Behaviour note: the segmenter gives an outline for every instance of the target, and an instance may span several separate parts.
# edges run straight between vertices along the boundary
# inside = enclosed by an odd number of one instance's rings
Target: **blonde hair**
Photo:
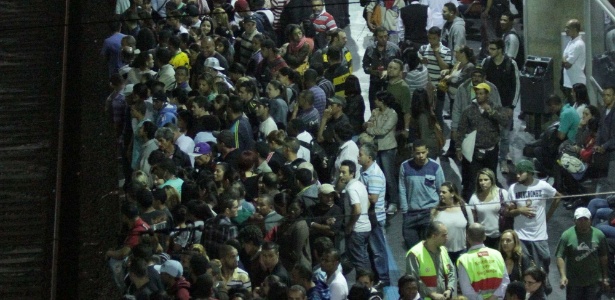
[[[482,190],[479,183],[479,177],[480,175],[484,175],[488,177],[491,182],[491,187],[487,199],[491,199],[491,198],[496,196],[498,191],[498,188],[496,184],[496,177],[494,173],[491,169],[486,168],[482,168],[484,169],[479,170],[476,176],[475,183],[475,194],[477,194]]]
[[[145,172],[141,170],[138,170],[132,173],[132,181],[135,182],[142,184],[148,188],[152,188],[152,179],[150,175]]]
[[[505,252],[502,248],[501,237],[505,234],[510,233],[515,244],[515,245],[512,252],[512,257],[509,257],[515,261],[516,261],[523,255],[522,252],[522,248],[520,240],[517,234],[514,230],[510,229],[504,231],[500,237],[498,248],[504,259],[508,258],[506,253]]]
[[[223,27],[230,28],[229,23],[228,16],[226,12],[223,8],[215,8],[212,13],[213,19],[216,23],[216,28],[219,27]],[[214,29],[215,28],[210,29],[213,31]]]
[[[163,187],[167,197],[167,199],[165,203],[167,207],[171,210],[172,210],[178,205],[181,203],[180,196],[177,190],[173,187],[169,185]]]

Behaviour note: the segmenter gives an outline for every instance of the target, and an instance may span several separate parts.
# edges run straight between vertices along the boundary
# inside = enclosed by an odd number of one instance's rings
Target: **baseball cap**
[[[250,10],[248,2],[245,0],[237,0],[234,5],[234,8],[235,12],[246,12]],[[245,18],[244,19],[245,21]]]
[[[528,173],[534,173],[535,171],[533,162],[532,162],[528,160],[522,160],[518,162],[515,167],[516,169],[516,173],[519,174],[527,172]]]
[[[271,102],[268,98],[264,97],[261,97],[258,102],[258,104],[266,107],[270,107]]]
[[[199,10],[197,6],[193,4],[188,4],[186,7],[186,14],[191,17],[195,17],[199,16]]]
[[[491,92],[491,87],[486,83],[479,83],[478,85],[474,86],[475,91],[477,89],[483,89],[487,91],[487,92]]]
[[[219,142],[221,142],[230,147],[235,145],[235,141],[234,134],[229,130],[221,130],[223,131],[215,132],[213,133],[214,137],[216,137]]]
[[[475,67],[471,73],[471,74],[478,73],[479,73],[484,76],[485,74],[485,72],[483,68],[481,67]]]
[[[217,58],[213,57],[210,57],[205,60],[204,65],[206,67],[210,67],[219,71],[224,70],[224,68],[220,66],[219,60]]]
[[[250,15],[245,17],[244,16],[243,21],[244,23],[251,22],[256,23],[256,20],[254,16]]]
[[[197,156],[202,155],[209,154],[212,152],[209,144],[205,142],[201,142],[196,144],[194,150],[194,154],[197,154]]]
[[[335,95],[327,100],[329,100],[329,102],[341,105],[341,106],[345,106],[346,105],[346,101],[345,98],[342,97],[337,95]]]
[[[577,220],[584,217],[588,219],[591,219],[591,213],[588,208],[584,207],[580,207],[576,209],[574,215],[574,219]]]
[[[333,186],[334,185],[328,184],[322,184],[319,188],[319,193],[325,194],[329,194],[336,191],[335,190]]]
[[[174,278],[178,278],[182,276],[183,274],[183,268],[180,262],[175,260],[168,260],[162,264],[160,270],[160,274],[165,273],[173,277]]]
[[[152,101],[158,101],[167,102],[168,100],[168,99],[165,93],[161,91],[158,91],[152,95]]]

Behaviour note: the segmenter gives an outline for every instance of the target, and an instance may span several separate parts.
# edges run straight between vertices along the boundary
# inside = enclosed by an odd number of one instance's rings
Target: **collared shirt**
[[[562,108],[560,112],[559,118],[560,124],[558,130],[560,132],[566,134],[567,139],[574,143],[580,120],[579,116],[575,109],[568,104],[565,104]]]
[[[563,69],[563,79],[564,87],[571,88],[576,83],[581,83],[586,84],[586,77],[584,72],[585,68],[586,60],[586,47],[584,41],[580,35],[568,42],[565,49],[563,53],[563,58],[572,65],[569,69]]]
[[[348,293],[349,291],[347,282],[345,278],[338,268],[335,273],[328,277],[326,282],[329,287],[331,294],[331,300],[343,300],[347,299]]]
[[[333,182],[336,182],[339,177],[339,172],[341,164],[344,160],[350,160],[354,162],[354,163],[358,165],[359,148],[355,142],[351,140],[349,140],[342,145],[339,149],[337,157],[334,164],[334,171]],[[356,178],[360,175],[357,167],[357,172],[355,178]]]
[[[249,291],[251,291],[251,283],[250,278],[247,272],[238,267],[233,270],[233,272],[228,280],[222,276],[222,282],[226,285],[228,290],[239,287],[244,288]]]
[[[501,107],[490,103],[492,110],[491,114],[484,112],[478,104],[476,100],[473,100],[470,106],[464,110],[461,116],[458,129],[458,133],[456,141],[459,149],[465,136],[475,130],[477,131],[475,146],[478,149],[490,149],[498,144],[500,139],[500,126],[506,125],[509,119]]]
[[[358,233],[367,232],[371,231],[371,224],[369,220],[368,212],[369,206],[369,202],[368,195],[366,187],[362,182],[355,178],[348,182],[344,191],[347,195],[351,207],[354,205],[359,204],[361,208],[361,214],[358,219],[354,225],[353,231]]]
[[[422,56],[428,59],[428,63],[425,65],[427,68],[429,73],[429,77],[432,82],[436,87],[441,77],[441,69],[435,56],[434,51],[430,44],[420,46],[419,52]],[[447,65],[452,65],[452,51],[447,47],[440,43],[439,48],[439,52],[440,56]]]
[[[482,300],[483,298],[480,292],[477,293],[472,287],[470,279],[462,263],[458,263],[457,266],[459,283],[464,296],[471,300]],[[506,289],[510,281],[507,270],[504,270],[503,275],[502,281],[500,285],[492,294],[498,299],[504,299]],[[469,248],[468,251],[483,248],[485,247],[483,243],[479,245],[475,245]]]
[[[375,211],[377,219],[380,222],[386,220],[385,203],[386,181],[385,175],[381,169],[376,162],[373,162],[371,166],[366,169],[361,171],[361,175],[360,179],[367,188],[368,194],[374,194],[378,195],[378,199],[375,205]]]

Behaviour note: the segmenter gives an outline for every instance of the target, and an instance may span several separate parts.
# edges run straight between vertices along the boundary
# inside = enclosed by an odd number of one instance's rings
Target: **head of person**
[[[263,266],[268,269],[271,270],[278,264],[279,260],[279,245],[273,242],[265,242],[262,246],[260,257],[260,261]]]
[[[319,15],[323,12],[324,8],[324,4],[323,0],[312,0],[312,11],[314,15]]]
[[[403,66],[403,62],[399,59],[395,58],[390,61],[387,67],[387,75],[389,78],[389,80],[393,79],[393,80],[402,78]]]
[[[517,234],[514,230],[508,229],[503,232],[500,238],[499,245],[499,250],[504,258],[509,258],[514,260],[512,261],[518,261],[522,254],[522,247],[521,243]]]
[[[395,99],[393,95],[388,91],[380,91],[376,93],[375,101],[375,106],[381,110],[385,110],[387,108],[391,107],[391,106],[395,101]],[[394,64],[396,63],[392,62],[388,65]]]
[[[615,101],[615,86],[607,86],[603,88],[603,90],[602,97],[604,105],[606,108],[611,109],[613,108]]]
[[[263,56],[263,58],[271,60],[275,57],[276,57],[278,50],[274,41],[268,38],[266,38],[262,41],[261,46],[261,52]]]
[[[495,174],[491,169],[487,168],[482,168],[484,169],[479,170],[477,174],[475,191],[478,193],[483,192],[487,192],[489,196],[494,196],[498,189],[496,185],[496,178]]]
[[[309,284],[311,282],[313,274],[312,269],[308,266],[302,263],[296,263],[291,270],[290,274],[291,280],[293,284],[303,285],[307,283]]]
[[[429,98],[429,95],[426,89],[422,88],[418,88],[413,92],[411,100],[411,115],[414,120],[418,120],[422,114],[431,114],[432,109],[431,108],[431,102]]]
[[[273,172],[266,172],[268,173],[263,173],[259,174],[260,178],[259,179],[259,193],[266,193],[270,191],[274,191],[278,189],[279,187],[279,183],[278,176]]]
[[[416,164],[420,166],[426,165],[429,160],[428,157],[429,151],[426,145],[422,140],[419,139],[414,141],[413,145],[414,145],[413,155],[413,159]]]
[[[375,277],[374,273],[371,270],[363,268],[360,268],[356,269],[356,277],[355,275],[356,282],[360,283],[367,287],[368,289],[372,288],[374,283]]]
[[[486,83],[479,83],[478,85],[474,86],[474,90],[476,95],[476,99],[479,105],[481,105],[489,101],[489,96],[491,91],[491,87]]]
[[[332,247],[333,248],[326,249],[322,254],[320,257],[321,268],[325,273],[329,274],[333,274],[338,268],[340,261],[341,257],[339,251],[336,249]]]
[[[247,101],[251,100],[258,96],[258,93],[256,84],[251,80],[247,80],[239,84],[238,90],[238,94],[242,101]]]
[[[268,194],[261,194],[257,199],[256,208],[257,212],[263,216],[266,216],[272,212],[275,211],[274,204],[274,200],[272,196]]]
[[[343,183],[347,184],[349,182],[353,179],[354,179],[357,168],[355,162],[354,162],[350,160],[343,160],[341,164],[339,172],[339,180]]]
[[[346,105],[346,99],[340,96],[336,95],[335,95],[330,98],[329,97],[327,103],[328,103],[327,107],[331,109],[332,114],[335,116],[339,115],[343,113],[343,110]]]
[[[473,86],[477,86],[478,84],[486,82],[485,81],[485,72],[483,68],[481,67],[475,67],[471,74],[471,82]]]
[[[240,230],[239,233],[238,238],[240,242],[245,253],[251,256],[255,255],[260,249],[264,241],[264,237],[262,232],[258,226],[254,225],[248,225]]]
[[[216,50],[215,39],[211,36],[202,36],[201,39],[201,53],[207,58],[211,57],[215,54]]]
[[[446,227],[442,222],[436,221],[431,221],[427,228],[426,233],[427,241],[429,241],[434,247],[438,247],[443,246],[447,243],[448,231]]]
[[[358,300],[369,299],[370,294],[370,290],[367,286],[360,282],[356,282],[358,283],[353,284],[351,288],[349,290],[347,298],[349,300]]]
[[[286,101],[286,89],[282,83],[277,80],[273,80],[268,83],[268,84],[266,88],[266,92],[268,97],[273,100],[274,99],[279,97]]]
[[[398,281],[398,286],[399,290],[400,300],[414,300],[418,293],[418,280],[414,275],[407,274],[400,277]]]
[[[218,207],[220,212],[228,218],[233,218],[237,217],[239,207],[239,203],[237,199],[233,199],[229,194],[225,193],[223,193],[220,198],[219,200]]]
[[[513,27],[514,23],[514,15],[509,11],[505,11],[501,16],[499,22],[502,32],[506,32],[510,31]]]
[[[490,41],[488,47],[488,51],[490,56],[494,58],[496,58],[501,57],[504,53],[504,49],[505,45],[504,41],[500,38],[498,38]]]
[[[168,153],[173,153],[175,145],[174,144],[174,133],[171,129],[166,127],[156,129],[155,138],[156,139],[158,143],[159,149]]]
[[[230,245],[225,244],[220,246],[218,251],[221,263],[222,268],[225,269],[233,270],[237,268],[238,266],[238,259],[239,255],[237,249],[234,247]]]
[[[334,187],[330,184],[321,184],[318,191],[319,205],[323,206],[328,208],[334,205],[336,194]]]
[[[526,290],[526,292],[532,295],[538,291],[543,290],[544,288],[546,278],[546,274],[540,267],[532,266],[523,272],[523,279]]]
[[[303,30],[302,30],[301,26],[300,26],[296,24],[289,24],[286,29],[286,35],[289,41],[291,42],[298,43],[304,36]]]
[[[505,296],[505,300],[522,300],[526,299],[526,291],[524,283],[519,281],[509,283],[506,289]]]
[[[256,30],[256,18],[253,16],[245,16],[243,20],[243,27],[246,33],[249,34],[253,34]],[[246,13],[248,12],[243,12]]]
[[[381,26],[377,26],[374,31],[374,35],[375,41],[377,46],[382,47],[386,46],[386,45],[388,41],[388,35],[389,37],[388,31],[385,27]]]
[[[551,95],[550,95],[546,102],[546,103],[550,110],[550,112],[559,116],[564,105],[562,98],[557,95],[553,94]]]
[[[351,98],[347,96],[357,95],[361,95],[361,89],[360,82],[357,76],[353,75],[349,75],[346,79],[344,83],[344,89],[348,100],[349,99]]]
[[[581,105],[584,104],[589,105],[590,103],[587,86],[585,84],[581,83],[577,83],[572,86],[571,94],[577,105]]]
[[[418,51],[416,48],[408,47],[403,51],[402,55],[402,59],[404,63],[408,66],[408,71],[412,71],[416,70],[419,66],[422,66],[422,62],[419,58]]]
[[[374,144],[370,143],[365,143],[367,144],[361,144],[359,151],[358,163],[365,169],[369,167],[376,161],[377,155],[377,148]]]
[[[219,183],[227,180],[231,178],[229,177],[233,172],[229,164],[224,162],[218,162],[215,167],[214,172],[214,181],[218,183]]]
[[[533,177],[535,172],[535,168],[533,162],[528,160],[520,160],[515,166],[517,176],[517,182],[527,185],[531,183],[533,181]]]
[[[581,23],[579,20],[575,19],[571,19],[566,23],[565,27],[565,31],[566,35],[572,38],[575,38],[580,34],[581,30]]]
[[[588,208],[584,207],[580,207],[575,210],[574,215],[574,221],[577,232],[584,233],[590,232],[591,230],[591,213]]]
[[[483,244],[486,237],[485,230],[484,226],[480,223],[476,222],[468,226],[466,233],[466,238],[469,245],[476,245]]]
[[[338,29],[331,30],[327,32],[327,36],[329,37],[330,41],[330,46],[332,46],[337,47],[341,49],[342,48],[346,45],[347,41],[347,33],[340,28],[336,28]]]
[[[287,159],[294,159],[300,149],[301,145],[299,141],[296,137],[286,137],[284,141],[284,154]]]
[[[209,164],[212,160],[212,152],[211,147],[208,143],[202,142],[195,144],[194,153],[195,166],[205,166]]]
[[[588,104],[584,109],[582,114],[581,123],[584,123],[591,132],[597,132],[600,122],[601,115],[599,110],[596,106]]]
[[[246,171],[247,172],[253,172],[255,168],[258,161],[257,158],[257,153],[253,151],[249,150],[242,151],[237,162],[237,167],[238,171],[243,175],[240,176],[245,176]]]
[[[444,20],[447,21],[453,21],[458,14],[458,10],[456,5],[452,2],[448,2],[444,4],[442,11],[442,15]]]
[[[160,278],[164,285],[168,288],[174,285],[179,278],[183,276],[183,269],[182,265],[179,261],[175,260],[167,260],[161,265],[160,272]]]
[[[442,30],[437,26],[432,26],[428,31],[428,41],[432,48],[435,48],[439,47],[440,43],[441,36]]]
[[[470,62],[474,64],[476,63],[476,57],[475,57],[473,49],[466,45],[460,45],[455,47],[455,56],[457,60],[458,61],[463,62],[465,63]]]
[[[440,198],[439,207],[443,208],[460,205],[464,201],[460,195],[457,186],[451,182],[448,181],[441,184],[439,194]]]
[[[300,285],[293,285],[288,289],[287,294],[287,300],[307,300],[307,293],[304,287]]]

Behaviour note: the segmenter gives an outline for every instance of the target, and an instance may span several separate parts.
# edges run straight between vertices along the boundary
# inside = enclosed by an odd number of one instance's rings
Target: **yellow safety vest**
[[[483,247],[469,251],[459,257],[457,265],[461,264],[465,269],[474,290],[482,295],[483,299],[489,298],[501,284],[506,269],[503,257],[499,251],[487,247]]]
[[[419,275],[420,279],[427,287],[432,288],[437,288],[437,268],[434,263],[428,251],[424,246],[424,242],[420,242],[409,250],[407,254],[412,253],[417,259],[419,266]],[[446,247],[442,246],[440,248],[441,262],[444,266],[449,261],[448,254]],[[443,267],[445,275],[447,277],[451,270],[447,267]],[[426,297],[425,299],[430,299]]]

